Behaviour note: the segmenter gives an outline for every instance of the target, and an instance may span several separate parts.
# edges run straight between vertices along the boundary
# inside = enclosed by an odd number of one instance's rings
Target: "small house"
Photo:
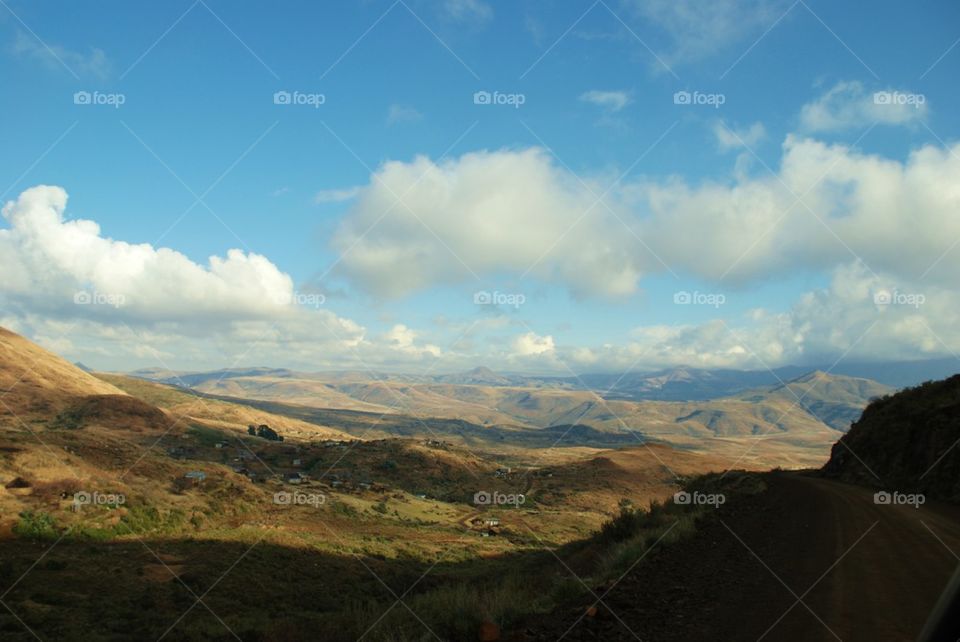
[[[194,481],[194,483],[198,483],[204,481],[206,477],[205,473],[201,471],[189,471],[183,476],[187,479]]]

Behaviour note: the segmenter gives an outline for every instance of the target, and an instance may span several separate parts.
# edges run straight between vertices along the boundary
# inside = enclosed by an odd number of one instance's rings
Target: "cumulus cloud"
[[[960,236],[960,144],[948,150],[927,145],[912,152],[904,162],[859,152],[848,147],[790,135],[784,142],[776,176],[763,169],[753,176],[737,171],[729,179],[689,183],[679,178],[657,179],[640,178],[608,189],[612,178],[586,178],[586,185],[539,149],[476,152],[437,165],[425,157],[383,165],[365,188],[333,237],[334,248],[344,253],[339,272],[373,293],[395,296],[436,285],[470,282],[484,274],[511,274],[564,286],[577,296],[625,296],[635,292],[642,275],[667,270],[718,282],[751,283],[800,269],[828,270],[859,257],[872,269],[912,279],[922,274],[930,281],[950,281],[960,269],[960,252],[950,248]],[[597,204],[597,195],[606,192],[603,204]]]
[[[558,351],[573,369],[619,371],[639,364],[640,369],[681,366],[760,369],[791,364],[828,366],[841,357],[847,361],[884,360],[912,360],[950,355],[960,344],[960,300],[955,289],[873,273],[861,263],[853,261],[835,268],[828,286],[805,293],[786,311],[752,310],[742,318],[732,319],[718,311],[718,318],[699,324],[639,326],[632,332],[632,339],[624,344],[599,347],[559,347]]]
[[[545,281],[562,283],[578,294],[622,295],[632,292],[641,273],[628,232],[596,198],[604,189],[599,182],[588,191],[576,177],[554,165],[545,150],[536,148],[517,151],[474,152],[438,164],[423,156],[409,163],[390,161],[379,169],[333,237],[333,246],[344,254],[339,271],[376,294],[397,296],[436,284],[473,281],[480,273],[498,271],[527,272]]]
[[[540,336],[533,332],[529,332],[524,334],[517,336],[512,343],[513,354],[522,357],[534,355],[541,355],[547,353],[552,353],[555,348],[553,336]]]
[[[617,112],[621,110],[631,101],[628,93],[623,91],[612,91],[590,90],[580,95],[578,100],[593,104],[611,112]]]
[[[331,241],[343,253],[339,274],[375,294],[398,295],[443,284],[466,284],[475,291],[477,276],[561,285],[579,297],[631,295],[645,276],[670,269],[733,296],[752,285],[803,270],[831,276],[829,286],[808,292],[787,309],[757,310],[736,319],[720,309],[712,322],[638,326],[629,339],[603,346],[567,345],[559,325],[550,333],[499,321],[442,350],[438,338],[401,323],[377,334],[323,306],[307,309],[291,278],[264,256],[233,250],[199,263],[172,249],[106,238],[94,221],[66,217],[66,191],[54,186],[32,187],[1,210],[9,228],[0,230],[0,306],[3,324],[38,338],[84,362],[154,365],[175,357],[177,363],[219,368],[242,356],[244,362],[307,368],[388,367],[410,370],[441,358],[444,370],[495,361],[518,371],[621,371],[631,366],[764,367],[795,363],[829,363],[838,357],[906,359],[960,353],[960,216],[960,147],[920,146],[901,161],[799,136],[787,136],[774,169],[698,182],[642,177],[611,186],[615,174],[577,178],[538,148],[473,152],[438,164],[424,157],[383,164],[357,195]],[[123,296],[122,306],[74,304],[77,292]],[[876,304],[877,293],[887,293],[894,303]]]
[[[321,307],[324,297],[295,291],[293,281],[266,257],[233,249],[200,265],[175,250],[106,238],[94,220],[66,219],[67,193],[58,186],[38,186],[29,189],[3,207],[2,214],[10,228],[0,230],[0,306],[4,311],[0,324],[41,340],[52,349],[67,352],[71,357],[124,368],[132,363],[157,367],[172,358],[181,366],[224,367],[241,358],[245,364],[274,363],[280,354],[284,363],[334,367],[403,361],[408,364],[441,353],[435,345],[415,343],[416,332],[400,326],[386,337],[368,337],[365,327]]]
[[[887,89],[870,92],[858,81],[847,81],[837,83],[822,95],[802,108],[800,118],[802,128],[809,132],[832,132],[858,128],[865,128],[873,124],[896,125],[908,125],[925,119],[928,113],[928,107],[925,96],[901,90]]]
[[[783,146],[783,156],[776,176],[737,179],[733,184],[709,183],[693,186],[680,181],[649,185],[639,190],[650,214],[643,235],[667,264],[709,280],[754,281],[798,269],[829,270],[854,258],[862,259],[871,269],[904,278],[926,277],[930,281],[950,281],[960,268],[960,253],[949,249],[960,236],[960,219],[954,214],[960,206],[960,144],[948,149],[925,146],[911,153],[905,163],[858,152],[849,147],[789,136]]]
[[[385,335],[388,344],[405,353],[421,353],[430,355],[435,357],[441,354],[440,348],[431,344],[417,345],[416,341],[418,333],[402,324],[396,324]]]
[[[293,281],[263,256],[231,249],[225,257],[212,256],[206,265],[201,265],[168,248],[155,248],[147,244],[132,244],[103,237],[95,221],[81,219],[66,220],[64,216],[68,196],[61,187],[39,186],[25,190],[16,201],[5,204],[2,213],[11,229],[0,231],[0,269],[5,275],[3,289],[7,294],[23,298],[38,298],[53,302],[59,299],[64,306],[73,305],[77,292],[95,292],[121,301],[125,315],[174,320],[221,314],[242,318],[260,318],[265,316],[264,307],[272,302],[292,298]]]

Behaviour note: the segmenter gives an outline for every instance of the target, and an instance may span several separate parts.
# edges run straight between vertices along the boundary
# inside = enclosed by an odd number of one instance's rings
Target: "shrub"
[[[39,540],[48,540],[57,539],[59,532],[53,517],[47,513],[42,511],[32,511],[28,510],[20,513],[20,518],[13,528],[13,532],[18,536],[26,539]]]
[[[69,408],[57,414],[50,424],[50,428],[54,429],[73,430],[84,427],[84,419],[82,411],[77,408]]]

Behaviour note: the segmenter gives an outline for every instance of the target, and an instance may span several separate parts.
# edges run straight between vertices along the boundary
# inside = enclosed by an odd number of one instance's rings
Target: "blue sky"
[[[211,1],[132,4],[4,1],[0,11],[1,72],[8,97],[0,126],[3,203],[38,185],[55,186],[18,206],[0,222],[0,248],[5,249],[0,321],[69,356],[105,369],[156,366],[197,368],[246,363],[324,368],[353,367],[448,370],[484,363],[498,369],[559,373],[680,365],[759,367],[847,358],[919,358],[960,352],[953,279],[960,262],[956,159],[960,7],[950,2],[852,4],[780,0],[545,2],[473,0],[247,3]],[[520,307],[475,305],[478,290],[523,296]],[[924,296],[923,305],[875,306],[875,294],[888,291]],[[38,223],[57,198],[56,187],[70,195],[58,227]],[[75,305],[78,291],[118,295],[123,305]],[[257,303],[293,292],[324,296],[285,306]],[[275,92],[312,96],[317,104],[275,104]],[[219,271],[209,261],[235,249],[246,257]],[[61,226],[79,218],[99,224],[93,235]],[[476,92],[504,95],[505,104],[476,104]],[[110,104],[75,104],[77,91]],[[677,104],[677,91],[707,104]],[[692,293],[693,305],[673,302],[683,292]]]

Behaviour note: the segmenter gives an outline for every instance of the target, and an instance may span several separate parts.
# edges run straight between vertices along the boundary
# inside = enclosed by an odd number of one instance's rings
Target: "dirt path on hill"
[[[509,635],[518,640],[590,640],[695,641],[699,640],[812,642],[842,640],[846,642],[914,640],[956,567],[960,553],[960,507],[930,502],[920,508],[874,504],[871,489],[795,474],[768,475],[768,491],[730,503],[702,522],[695,535],[647,557],[604,596],[606,588],[594,587],[602,602],[596,617],[579,617],[597,598],[562,610]]]

